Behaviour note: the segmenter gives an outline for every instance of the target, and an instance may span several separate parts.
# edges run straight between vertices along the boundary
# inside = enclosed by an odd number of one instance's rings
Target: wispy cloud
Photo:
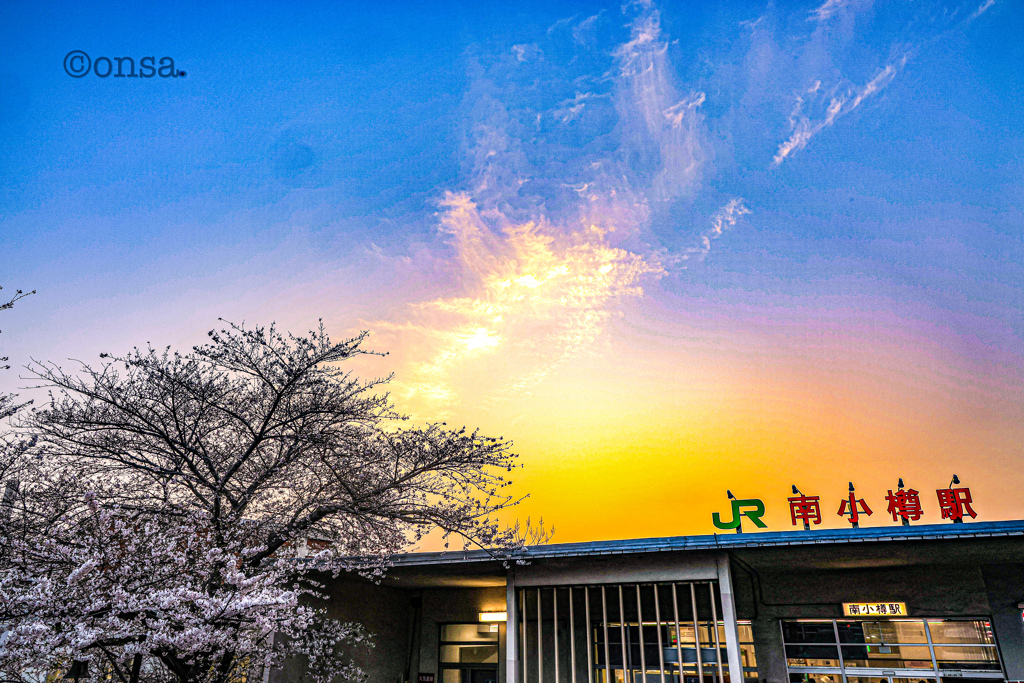
[[[813,136],[833,125],[838,118],[849,113],[858,107],[868,98],[879,92],[891,82],[897,73],[897,67],[904,66],[905,58],[896,63],[890,64],[879,71],[870,81],[860,88],[848,87],[841,91],[837,87],[827,94],[822,93],[820,80],[805,92],[796,96],[794,107],[790,115],[791,134],[779,147],[773,158],[773,165],[778,166],[794,152],[804,148]],[[809,98],[813,103],[814,98],[822,102],[827,99],[823,115],[815,121],[805,111]]]
[[[814,21],[820,23],[826,22],[835,16],[851,11],[856,11],[872,4],[872,0],[826,0],[822,4],[809,13],[808,21]]]
[[[969,16],[968,21],[972,21],[980,16],[989,9],[996,3],[996,0],[986,0],[981,3],[975,11]]]
[[[525,62],[530,60],[539,58],[543,53],[539,46],[535,44],[518,44],[512,46],[511,51],[519,62]]]
[[[826,21],[844,7],[848,5],[851,0],[826,0],[823,4],[810,12],[809,20]]]
[[[661,36],[660,13],[646,4],[631,26],[631,39],[614,52],[619,62],[619,112],[628,138],[626,143],[645,158],[646,164],[660,168],[651,183],[650,194],[652,199],[666,201],[691,194],[700,178],[700,172],[708,154],[699,137],[702,118],[698,107],[706,100],[703,92],[694,92],[684,98],[674,84],[673,72],[667,58],[668,43]]]
[[[577,92],[573,98],[564,100],[551,112],[554,119],[562,123],[568,123],[579,117],[587,105],[587,101],[596,98],[608,97],[605,95],[601,95],[589,92],[583,93]]]
[[[712,227],[701,236],[701,252],[702,257],[710,251],[711,241],[719,238],[725,230],[735,226],[741,216],[752,213],[744,204],[742,198],[734,198],[717,212],[712,218]]]

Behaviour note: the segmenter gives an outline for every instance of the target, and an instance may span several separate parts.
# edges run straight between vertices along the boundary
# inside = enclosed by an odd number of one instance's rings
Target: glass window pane
[[[754,648],[753,644],[740,644],[742,666],[746,669],[747,668],[753,669],[756,668],[756,660]]]
[[[882,643],[881,629],[878,622],[868,621],[838,621],[837,626],[840,643],[860,644],[865,643]]]
[[[931,655],[927,646],[916,647],[910,646],[866,645],[858,646],[844,645],[842,650],[845,667],[904,668],[933,669]]]
[[[813,645],[785,645],[788,664],[792,666],[810,666],[835,667],[839,666],[837,646]]]
[[[884,644],[891,644],[928,643],[923,620],[916,621],[896,621],[880,622],[879,627],[881,635],[881,639]]]
[[[842,683],[842,676],[838,674],[802,673],[790,673],[790,683]],[[860,679],[866,683],[870,680],[873,683],[880,679]],[[879,680],[883,683],[887,683],[884,678]]]
[[[441,642],[455,642],[498,641],[498,634],[497,630],[491,631],[491,624],[449,624],[441,626]]]
[[[951,621],[929,620],[928,624],[934,644],[996,644],[990,622],[982,620]]]
[[[704,623],[699,623],[699,634],[702,645],[707,644],[714,644],[715,634],[715,630],[711,628],[711,624],[708,622]],[[717,631],[720,644],[725,642],[725,629],[724,624],[719,623]],[[688,630],[692,633],[692,627]]]
[[[940,669],[1000,670],[1000,667],[995,647],[977,647],[965,646],[959,647],[937,646],[934,648],[936,660]]]
[[[889,644],[918,643],[923,644],[927,642],[923,619],[900,621],[837,621],[840,642],[854,644]]]
[[[832,622],[807,622],[786,621],[782,622],[785,643],[835,643],[835,634]]]
[[[460,669],[442,669],[442,679],[441,683],[461,683]]]
[[[750,624],[738,623],[739,642],[744,643],[752,643],[753,641],[752,628]]]
[[[456,663],[460,664],[475,663],[497,663],[498,649],[497,645],[442,645],[441,650],[441,662],[446,663]]]
[[[679,631],[679,637],[684,645],[694,643],[694,629],[692,625],[688,626],[681,624]],[[675,646],[677,640],[675,625],[673,624],[671,629],[669,644]]]

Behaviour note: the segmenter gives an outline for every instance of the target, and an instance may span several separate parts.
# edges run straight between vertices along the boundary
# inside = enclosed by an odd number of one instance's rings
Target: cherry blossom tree
[[[26,404],[17,404],[15,400],[18,396],[10,394],[4,394],[0,393],[0,420],[7,419],[13,415]],[[14,295],[5,301],[6,297],[0,297],[0,311],[12,309],[17,302],[26,297],[36,293],[35,290],[28,292],[21,290],[16,290]],[[0,369],[7,370],[11,367],[6,364],[10,358],[6,356],[0,356]],[[0,286],[0,290],[4,289]]]
[[[4,437],[13,456],[6,480],[20,483],[3,502],[0,567],[0,670],[16,681],[86,661],[123,683],[139,682],[144,662],[160,662],[161,673],[183,683],[224,683],[292,655],[305,655],[316,681],[360,674],[341,651],[368,641],[359,625],[334,622],[315,607],[324,572],[357,571],[372,579],[383,575],[390,555],[402,551],[435,528],[500,554],[525,541],[520,531],[499,528],[493,513],[517,502],[503,492],[515,459],[507,441],[441,425],[409,426],[377,390],[388,378],[361,382],[345,369],[345,362],[363,354],[366,334],[334,343],[321,326],[303,337],[230,323],[186,354],[146,347],[68,372],[55,364],[34,363],[28,371],[50,400],[18,417],[15,429]]]

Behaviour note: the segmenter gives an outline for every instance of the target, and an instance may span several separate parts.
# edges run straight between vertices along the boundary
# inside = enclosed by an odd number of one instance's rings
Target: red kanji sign
[[[919,492],[913,489],[905,489],[900,488],[894,495],[892,489],[888,490],[888,494],[885,499],[889,502],[887,512],[891,514],[894,521],[898,521],[899,517],[916,521],[921,518],[923,513],[919,497]]]
[[[977,514],[971,507],[972,499],[969,487],[955,488],[940,489],[936,491],[943,519],[950,519],[954,521],[962,521],[963,516],[966,514],[972,518],[976,518]]]
[[[851,490],[848,499],[844,499],[841,503],[838,513],[839,516],[845,516],[849,515],[848,521],[855,527],[858,525],[859,515],[862,514],[869,516],[873,514],[871,510],[864,500],[855,498],[855,492]]]
[[[815,524],[821,524],[821,519],[819,501],[819,496],[807,496],[801,495],[788,498],[790,506],[792,523],[795,527],[799,520],[806,523],[811,522]]]

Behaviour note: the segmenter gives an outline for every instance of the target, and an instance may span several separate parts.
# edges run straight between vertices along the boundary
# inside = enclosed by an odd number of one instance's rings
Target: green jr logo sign
[[[765,505],[760,499],[731,499],[732,515],[732,520],[726,523],[721,520],[720,514],[716,512],[712,514],[712,520],[716,528],[723,530],[736,530],[741,533],[741,521],[744,516],[750,519],[757,528],[764,528],[768,526],[760,519],[765,513]]]

